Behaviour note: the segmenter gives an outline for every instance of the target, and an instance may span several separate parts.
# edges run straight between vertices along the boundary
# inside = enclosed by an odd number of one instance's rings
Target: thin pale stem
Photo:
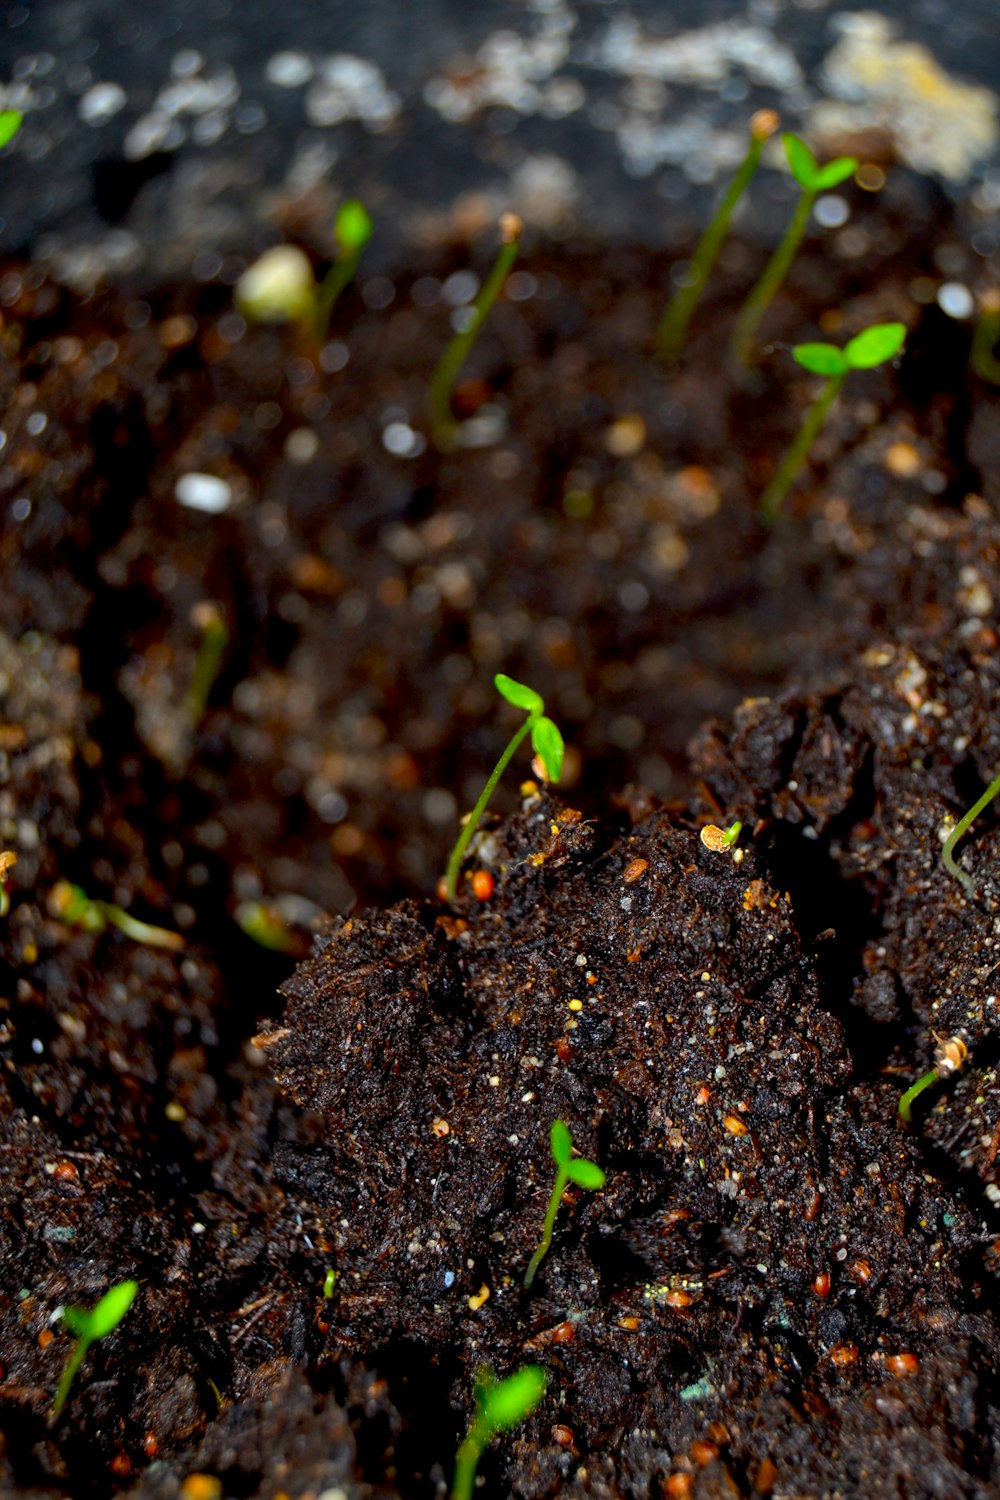
[[[58,1418],[65,1404],[70,1388],[87,1352],[88,1344],[84,1339],[79,1338],[64,1367],[50,1413],[50,1421],[55,1422]]]
[[[783,282],[794,259],[805,232],[816,195],[814,190],[804,189],[784,236],[743,305],[738,317],[732,344],[732,353],[737,364],[746,367],[752,362],[753,342],[760,323],[770,304]]]
[[[321,344],[326,341],[333,309],[340,295],[355,276],[363,251],[363,246],[357,250],[338,258],[333,262],[316,292],[314,322],[316,339]]]
[[[940,1076],[936,1066],[923,1075],[901,1095],[898,1105],[898,1113],[904,1124],[909,1125],[911,1121],[912,1104],[919,1095],[939,1080]]]
[[[188,714],[192,728],[196,730],[202,721],[213,685],[218,675],[228,640],[228,630],[224,622],[220,619],[211,623],[205,628],[202,642],[197,654],[187,697]]]
[[[99,909],[107,920],[132,940],[144,945],[178,951],[184,947],[184,938],[179,934],[138,920],[118,906],[111,903],[96,902],[92,904]]]
[[[526,1272],[523,1284],[526,1289],[530,1288],[541,1262],[551,1245],[556,1217],[569,1177],[565,1167],[559,1166],[544,1221],[542,1236]]]
[[[688,280],[675,291],[662,317],[656,336],[656,349],[661,358],[672,359],[679,353],[691,318],[703,292],[729,228],[731,217],[739,201],[748,188],[758,168],[765,139],[753,136],[746,156],[723,197],[716,214],[699,241],[691,260]]]
[[[942,861],[946,869],[961,883],[970,899],[975,893],[975,885],[971,878],[958,865],[954,857],[954,850],[957,844],[983,810],[990,804],[1000,791],[1000,774],[990,784],[982,795],[957,823],[943,846]]]
[[[478,1416],[473,1421],[465,1438],[457,1450],[451,1500],[470,1500],[473,1494],[478,1463],[489,1440],[489,1432]]]
[[[460,833],[449,859],[446,871],[446,896],[450,905],[454,905],[459,871],[463,857],[495,788],[516,750],[531,730],[540,714],[532,712],[511,739],[486,783],[481,794]]]
[[[457,424],[451,410],[452,391],[458,374],[479,334],[490,311],[499,296],[519,252],[519,240],[515,238],[504,243],[490,272],[472,305],[474,315],[468,327],[452,339],[434,370],[429,387],[429,406],[435,443],[442,449],[450,448]]]
[[[776,519],[782,504],[793,485],[801,467],[825,421],[830,409],[842,387],[847,371],[829,378],[825,388],[810,410],[799,433],[786,454],[777,472],[761,498],[761,514],[766,523],[772,524]]]

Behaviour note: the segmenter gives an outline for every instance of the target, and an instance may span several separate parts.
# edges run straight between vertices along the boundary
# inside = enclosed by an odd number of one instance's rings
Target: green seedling
[[[982,379],[993,385],[1000,385],[1000,361],[994,352],[1000,337],[1000,289],[994,288],[984,293],[980,298],[979,313],[974,331],[970,358],[974,370]]]
[[[955,847],[976,819],[995,798],[1000,790],[1000,774],[989,785],[983,794],[961,818],[949,835],[942,849],[942,861],[947,871],[957,879],[970,899],[975,895],[975,886],[973,880],[959,866],[954,857]]]
[[[73,1381],[90,1347],[94,1342],[107,1336],[117,1328],[129,1310],[138,1291],[138,1283],[132,1279],[111,1288],[91,1310],[69,1305],[63,1310],[62,1319],[77,1340],[64,1368],[50,1413],[50,1422],[55,1422],[61,1413]]]
[[[288,322],[297,324],[310,341],[324,342],[328,332],[331,315],[337,299],[355,275],[361,256],[374,230],[368,212],[359,200],[348,200],[340,208],[334,222],[335,255],[328,272],[318,286],[309,259],[301,249],[288,245],[277,246],[267,251],[242,274],[236,288],[236,304],[245,317],[252,322]]]
[[[2,851],[0,855],[0,918],[4,918],[8,915],[10,907],[10,900],[6,885],[8,875],[17,862],[17,855],[12,851]]]
[[[539,1266],[551,1244],[556,1217],[566,1185],[570,1182],[588,1191],[595,1192],[603,1189],[607,1176],[600,1167],[585,1158],[572,1157],[573,1144],[570,1130],[562,1119],[555,1119],[550,1129],[550,1149],[556,1168],[556,1175],[544,1222],[542,1236],[529,1265],[523,1283],[525,1288],[531,1287]]]
[[[802,192],[784,236],[743,305],[738,316],[732,346],[733,357],[740,366],[751,364],[754,338],[760,323],[790,269],[804,235],[817,196],[841,183],[857,170],[858,160],[852,157],[837,158],[821,166],[805,142],[794,134],[784,133],[782,140],[790,169]]]
[[[333,1267],[327,1269],[324,1280],[323,1287],[323,1298],[326,1300],[332,1299],[338,1275],[338,1272]]]
[[[235,919],[245,935],[260,946],[271,951],[302,958],[308,950],[308,942],[292,929],[276,906],[253,900],[240,902],[236,909]]]
[[[934,1066],[914,1082],[901,1096],[898,1103],[898,1113],[904,1124],[910,1126],[912,1106],[918,1096],[938,1081],[951,1075],[963,1067],[968,1055],[968,1050],[964,1041],[957,1035],[944,1040],[938,1039],[934,1057]]]
[[[49,910],[54,917],[66,925],[94,933],[104,932],[108,925],[114,926],[133,941],[149,946],[178,951],[184,947],[184,940],[180,934],[140,921],[115,904],[89,898],[81,887],[64,880],[58,882],[51,892],[48,901]]]
[[[738,840],[743,826],[742,821],[736,820],[728,828],[724,830],[713,824],[705,825],[700,832],[700,839],[703,845],[714,852],[724,852],[734,847]]]
[[[853,371],[873,368],[895,357],[902,348],[907,332],[904,324],[895,322],[872,326],[851,339],[843,349],[828,343],[810,343],[794,346],[792,356],[800,366],[812,373],[827,377],[826,386],[808,413],[802,427],[761,499],[761,510],[764,520],[770,524],[774,521],[802,466],[848,374]]]
[[[557,783],[561,776],[564,754],[564,743],[561,733],[553,721],[544,715],[544,702],[541,696],[531,688],[500,673],[494,676],[495,687],[504,699],[527,713],[527,718],[514,734],[497,763],[472,811],[467,818],[449,859],[445,876],[445,896],[450,905],[454,905],[458,875],[463,857],[494,790],[509,762],[523,740],[530,734],[532,746],[550,783]]]
[[[191,610],[191,620],[202,636],[186,698],[188,716],[192,729],[197,730],[204,716],[211,690],[218,675],[229,639],[229,634],[223,613],[217,605],[208,601],[201,601]]]
[[[483,1452],[497,1434],[518,1426],[528,1417],[542,1399],[547,1385],[547,1374],[540,1366],[526,1365],[505,1379],[498,1382],[492,1369],[486,1365],[478,1367],[474,1379],[475,1412],[467,1434],[457,1452],[451,1500],[471,1500],[474,1491],[476,1472]]]
[[[457,376],[500,294],[518,254],[523,226],[520,219],[512,213],[505,213],[500,219],[501,249],[491,270],[472,304],[472,315],[466,327],[455,335],[445,350],[431,377],[428,399],[434,442],[441,451],[447,451],[453,446],[458,424],[452,412],[452,395]]]
[[[779,125],[779,116],[774,110],[764,109],[753,114],[749,128],[750,139],[747,154],[728,187],[715,215],[701,237],[692,257],[686,279],[673,295],[660,322],[656,337],[656,350],[662,359],[676,359],[682,346],[689,323],[704,290],[728,231],[731,218],[740,200],[751,184],[759,165],[765,142],[773,136]]]
[[[2,110],[0,114],[0,148],[6,146],[19,130],[23,120],[23,115],[18,110]]]

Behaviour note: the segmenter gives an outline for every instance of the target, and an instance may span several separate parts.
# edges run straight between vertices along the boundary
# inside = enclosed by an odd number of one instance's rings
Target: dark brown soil
[[[423,432],[426,379],[448,324],[432,285],[459,257],[344,305],[326,356],[233,321],[229,287],[119,288],[77,305],[29,267],[3,276],[0,845],[19,854],[1,937],[0,1494],[198,1500],[444,1494],[478,1365],[544,1364],[551,1380],[543,1405],[483,1461],[487,1493],[662,1496],[983,1496],[1000,1494],[997,1361],[998,1184],[995,819],[986,813],[964,842],[975,899],[941,870],[941,836],[1000,765],[995,602],[1000,593],[996,396],[967,369],[969,334],[925,299],[943,229],[929,204],[858,204],[853,238],[805,257],[767,327],[777,341],[836,335],[894,316],[912,328],[903,364],[849,384],[781,525],[764,530],[755,502],[815,387],[777,344],[748,388],[723,368],[724,337],[760,257],[737,246],[677,371],[659,371],[648,350],[670,268],[641,252],[536,257],[478,345],[457,400],[490,440],[447,456],[390,453],[401,427]],[[511,775],[469,858],[497,882],[491,899],[444,909],[432,894],[457,828],[514,723],[490,687],[497,669],[537,686],[570,743],[565,801]],[[47,1417],[70,1342],[58,1313],[129,1277],[142,1289],[122,1328],[91,1351],[58,1424]],[[521,1288],[552,1184],[547,1131],[556,1116],[609,1175],[601,1194],[568,1193],[532,1293]],[[186,938],[182,953],[66,927],[50,897],[60,878]],[[206,601],[223,611],[230,638],[198,725],[187,704]],[[935,1035],[964,1041],[970,1061],[898,1123],[898,1094],[930,1064]],[[175,500],[177,478],[197,470],[227,479],[235,500],[225,515],[197,514]],[[305,964],[256,946],[237,921],[252,901],[269,903]],[[742,818],[736,853],[707,850],[698,829]]]

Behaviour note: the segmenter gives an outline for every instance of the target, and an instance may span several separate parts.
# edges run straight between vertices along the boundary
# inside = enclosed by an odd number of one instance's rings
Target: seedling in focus
[[[347,200],[338,211],[334,224],[335,257],[324,279],[317,285],[310,261],[303,251],[295,246],[281,245],[268,250],[242,274],[236,288],[236,304],[247,319],[254,322],[289,322],[298,324],[310,339],[322,343],[326,338],[333,309],[337,299],[355,275],[363,252],[373,232],[372,221],[360,200]]]
[[[525,1288],[530,1288],[540,1264],[551,1244],[555,1221],[564,1191],[569,1181],[590,1192],[600,1191],[606,1183],[606,1174],[597,1164],[581,1157],[572,1157],[573,1144],[570,1130],[562,1119],[555,1119],[550,1129],[550,1149],[556,1168],[556,1175],[545,1218],[541,1239],[528,1267],[523,1283]]]
[[[779,116],[774,110],[764,109],[753,114],[749,126],[750,141],[747,154],[726,191],[715,215],[701,237],[692,257],[684,283],[673,294],[660,323],[656,338],[657,353],[664,359],[673,359],[679,354],[689,323],[703,292],[727,233],[733,213],[756,174],[765,142],[773,136],[779,125]]]
[[[858,160],[852,157],[837,158],[821,166],[805,142],[794,134],[784,133],[782,139],[791,173],[802,190],[800,198],[784,236],[740,310],[733,339],[732,350],[735,361],[743,367],[752,362],[753,342],[760,322],[785,279],[803,238],[817,195],[842,183],[857,170]]]
[[[761,510],[764,520],[770,524],[774,521],[802,466],[847,376],[851,371],[873,368],[895,357],[902,348],[907,332],[904,323],[893,323],[874,325],[851,339],[843,349],[828,343],[809,343],[793,347],[792,354],[797,363],[810,372],[827,378],[827,385],[808,413],[802,427],[761,499]]]
[[[127,1313],[138,1291],[138,1283],[132,1279],[111,1288],[91,1310],[69,1305],[62,1312],[63,1321],[77,1337],[77,1341],[65,1365],[50,1413],[50,1422],[55,1422],[61,1413],[73,1381],[90,1347],[94,1342],[107,1336],[117,1328]]]
[[[511,704],[526,711],[528,717],[511,738],[465,823],[449,859],[445,876],[445,892],[448,903],[454,905],[458,875],[464,855],[494,790],[509,762],[523,740],[530,734],[532,746],[549,782],[557,783],[561,777],[564,754],[564,743],[561,733],[553,721],[544,715],[544,702],[541,696],[531,688],[500,673],[493,678],[496,689]]]
[[[524,1366],[506,1379],[498,1381],[492,1369],[484,1365],[477,1370],[474,1380],[475,1413],[467,1434],[457,1452],[451,1500],[471,1500],[479,1461],[487,1446],[497,1434],[520,1425],[531,1413],[542,1399],[547,1385],[547,1375],[541,1367],[533,1365]]]
[[[713,824],[705,825],[700,832],[700,840],[705,847],[715,852],[724,852],[734,847],[739,838],[743,825],[740,820],[736,820],[728,828],[724,830]]]
[[[935,1052],[934,1067],[920,1077],[901,1096],[898,1103],[898,1113],[904,1124],[910,1126],[912,1106],[916,1098],[935,1083],[961,1069],[967,1059],[968,1051],[966,1044],[959,1036],[953,1036],[943,1041],[939,1040]]]
[[[512,213],[506,213],[500,219],[501,249],[489,274],[472,303],[470,318],[466,326],[453,337],[433,372],[429,388],[428,399],[434,442],[441,451],[452,448],[458,424],[452,412],[452,397],[456,379],[491,310],[498,299],[518,254],[523,226],[520,219]]]
[[[970,899],[975,896],[975,886],[972,878],[960,868],[954,857],[955,847],[976,819],[995,798],[1000,790],[1000,774],[989,785],[983,794],[962,817],[948,836],[942,851],[942,861],[947,871],[957,879]]]
[[[89,898],[82,888],[67,881],[59,881],[50,893],[48,904],[50,914],[66,925],[94,933],[104,932],[108,925],[114,926],[132,940],[145,945],[179,952],[184,946],[184,939],[179,934],[138,920],[115,904]]]

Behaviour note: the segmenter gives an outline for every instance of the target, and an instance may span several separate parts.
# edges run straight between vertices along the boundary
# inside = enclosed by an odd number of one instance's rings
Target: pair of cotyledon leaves
[[[550,783],[557,783],[561,775],[565,748],[561,733],[553,721],[544,715],[544,701],[540,695],[528,686],[518,682],[502,673],[497,673],[494,679],[496,689],[509,703],[529,713],[531,741],[535,753],[541,760]]]

